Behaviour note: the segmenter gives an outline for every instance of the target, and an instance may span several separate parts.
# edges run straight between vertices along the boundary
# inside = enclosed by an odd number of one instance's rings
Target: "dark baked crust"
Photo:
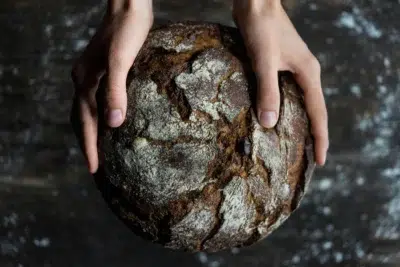
[[[279,73],[281,96],[280,118],[276,127],[270,130],[263,129],[257,122],[253,111],[256,83],[238,29],[214,24],[185,22],[160,26],[151,31],[128,76],[128,108],[126,120],[120,128],[110,129],[100,122],[99,150],[102,161],[95,180],[105,199],[115,213],[137,234],[149,240],[171,248],[192,251],[202,250],[215,251],[230,247],[250,245],[263,238],[279,226],[298,206],[305,192],[314,170],[313,145],[301,92],[290,73]],[[104,91],[104,84],[98,92]]]

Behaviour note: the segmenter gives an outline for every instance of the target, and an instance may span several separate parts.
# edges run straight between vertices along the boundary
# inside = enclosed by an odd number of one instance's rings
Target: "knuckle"
[[[128,71],[132,64],[133,58],[132,52],[130,49],[122,48],[121,48],[114,44],[111,44],[108,50],[108,66],[109,70],[119,72]]]
[[[152,11],[149,17],[149,24],[150,22],[149,28],[153,25],[155,21],[155,17],[153,12]]]
[[[323,105],[320,110],[319,112],[320,116],[321,123],[322,122],[323,122],[325,126],[326,124],[327,126],[328,118],[328,112],[325,105]]]
[[[326,124],[328,120],[328,113],[326,109],[326,108],[322,110],[321,115],[322,119]]]
[[[325,106],[321,101],[320,104],[315,107],[313,111],[317,117],[318,121],[325,122],[327,119],[327,111]]]
[[[260,86],[259,95],[259,97],[265,101],[270,101],[275,102],[279,100],[280,94],[279,87],[277,86],[271,86],[271,82],[267,82],[269,83]]]
[[[110,46],[109,53],[109,58],[108,60],[109,68],[117,69],[118,70],[123,68],[125,64],[125,58],[121,54],[114,46]]]
[[[142,14],[143,16],[143,20],[147,25],[151,26],[154,22],[154,14],[155,13],[151,12],[146,13],[148,12]]]
[[[118,102],[122,100],[120,99],[124,99],[126,93],[124,88],[121,87],[123,86],[116,84],[110,84],[110,85],[106,93],[106,101],[109,102]]]
[[[274,94],[276,93],[274,92],[270,93],[265,93],[258,97],[258,104],[259,108],[264,109],[278,109],[280,104],[280,102],[279,91],[278,94]]]
[[[313,135],[317,137],[321,140],[328,140],[328,127],[324,120],[323,122],[322,120],[315,124],[314,124],[312,128],[313,130]]]
[[[320,132],[324,132],[326,130],[328,121],[328,115],[326,109],[325,109],[322,108],[315,111],[317,116],[316,119],[317,122],[319,126],[318,128]]]
[[[313,71],[317,73],[320,73],[321,71],[321,66],[318,60],[315,56],[311,54],[306,60],[305,64]]]
[[[312,135],[321,142],[325,143],[329,143],[329,139],[327,134],[326,131],[317,130],[313,130],[315,131],[312,131]]]

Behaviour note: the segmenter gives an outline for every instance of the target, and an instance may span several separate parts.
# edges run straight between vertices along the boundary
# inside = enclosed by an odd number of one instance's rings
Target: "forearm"
[[[114,14],[123,11],[134,11],[139,13],[140,14],[152,14],[152,0],[108,0],[108,2],[107,11],[112,14]]]

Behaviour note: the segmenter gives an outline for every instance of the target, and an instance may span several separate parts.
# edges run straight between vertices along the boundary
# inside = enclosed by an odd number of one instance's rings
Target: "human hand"
[[[274,127],[278,119],[280,104],[280,95],[278,81],[278,71],[288,70],[292,72],[297,82],[303,90],[306,109],[311,122],[311,127],[315,142],[315,156],[317,164],[321,165],[325,163],[327,150],[329,145],[327,112],[320,79],[320,66],[318,61],[301,38],[288,17],[279,0],[234,0],[233,17],[244,39],[249,56],[252,60],[253,69],[256,75],[258,84],[257,101],[257,114],[260,124],[268,129]]]
[[[96,93],[101,78],[107,73],[107,88],[105,94],[105,110],[99,111],[104,114],[105,120],[110,127],[118,127],[124,122],[127,106],[126,83],[127,74],[146,38],[153,22],[152,0],[110,0],[106,14],[100,27],[81,56],[76,62],[72,71],[72,75],[75,91],[71,114],[71,120],[75,133],[88,164],[89,171],[94,174],[98,168],[97,138],[98,134],[98,115],[96,97]]]

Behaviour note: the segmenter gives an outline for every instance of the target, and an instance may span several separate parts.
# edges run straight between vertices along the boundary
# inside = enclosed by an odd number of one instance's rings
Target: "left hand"
[[[280,95],[278,81],[278,71],[288,70],[292,72],[297,82],[304,91],[305,106],[311,122],[312,133],[315,140],[315,156],[317,164],[321,165],[325,163],[327,150],[329,145],[327,111],[321,86],[320,73],[320,65],[317,59],[310,51],[295,29],[279,0],[234,0],[233,17],[244,39],[249,56],[252,60],[253,69],[257,77],[258,86],[257,95],[257,114],[259,122],[263,127],[272,128],[277,123],[280,106]]]
[[[97,148],[98,130],[98,115],[104,115],[105,120],[110,127],[119,127],[124,121],[127,107],[126,80],[129,70],[144,42],[153,23],[152,0],[110,0],[104,19],[98,30],[81,56],[76,62],[72,71],[72,78],[75,88],[74,99],[70,116],[74,131],[86,159],[88,168],[91,173],[98,171],[99,161]],[[105,110],[98,110],[96,95],[101,78],[107,73],[107,86],[105,92]]]

